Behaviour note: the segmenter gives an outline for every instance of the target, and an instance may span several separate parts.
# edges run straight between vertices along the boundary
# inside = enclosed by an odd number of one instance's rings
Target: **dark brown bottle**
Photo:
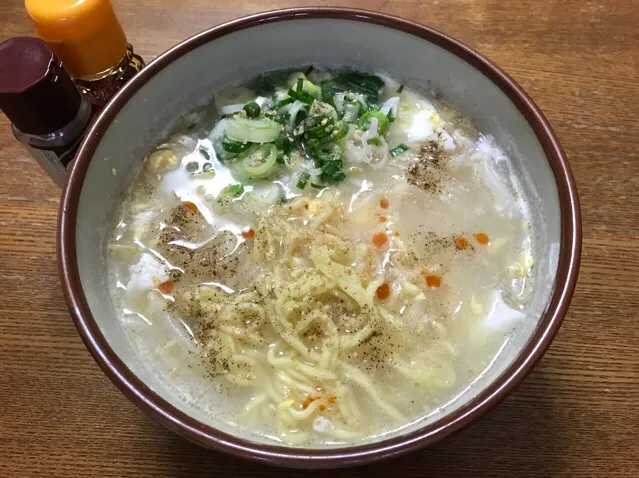
[[[11,122],[14,135],[58,185],[63,186],[66,180],[66,168],[73,159],[92,118],[92,108],[89,102],[82,97],[60,61],[45,42],[37,38],[19,37],[0,43],[0,108]]]

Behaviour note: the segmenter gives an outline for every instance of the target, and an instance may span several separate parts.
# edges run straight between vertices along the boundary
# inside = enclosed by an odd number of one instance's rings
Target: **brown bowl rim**
[[[557,332],[566,313],[576,285],[581,251],[581,222],[579,200],[573,176],[561,147],[546,119],[531,99],[511,78],[492,62],[462,43],[432,28],[383,13],[347,8],[308,7],[284,9],[255,14],[215,26],[184,41],[156,58],[124,87],[106,107],[92,126],[80,149],[60,203],[57,241],[59,270],[65,298],[80,336],[98,364],[115,385],[134,403],[152,417],[181,436],[206,447],[238,456],[289,467],[308,468],[325,468],[357,465],[395,456],[432,444],[466,427],[500,403],[534,367],[544,354]],[[101,137],[122,107],[150,78],[174,61],[198,47],[225,35],[258,25],[302,18],[343,19],[376,24],[412,34],[444,48],[476,68],[507,94],[532,127],[542,146],[554,173],[559,197],[561,218],[561,244],[556,282],[549,304],[534,334],[510,366],[484,390],[460,408],[432,423],[412,432],[370,444],[328,449],[305,449],[257,443],[228,434],[195,420],[160,397],[131,372],[110,347],[93,317],[82,289],[77,263],[75,230],[79,198],[89,164]]]

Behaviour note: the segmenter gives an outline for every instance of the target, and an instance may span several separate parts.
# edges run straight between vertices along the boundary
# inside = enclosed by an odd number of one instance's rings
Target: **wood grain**
[[[539,0],[363,1],[337,2],[315,0],[294,5],[347,5],[380,10],[429,24],[460,39],[495,60],[531,94],[554,126],[573,167],[583,203],[584,249],[579,285],[562,330],[538,368],[511,397],[478,424],[437,446],[379,465],[338,472],[334,476],[427,476],[582,477],[639,476],[639,350],[639,82],[639,3],[626,0]],[[102,374],[77,336],[61,294],[55,259],[55,228],[59,191],[14,140],[3,115],[0,119],[0,267],[3,291],[0,297],[0,477],[142,477],[303,476],[298,472],[280,471],[203,450],[174,435],[144,416]],[[291,6],[294,2],[242,0],[229,7],[205,0],[114,0],[115,7],[136,50],[148,59],[202,29],[239,16],[263,10]],[[32,33],[20,0],[0,0],[0,39]]]

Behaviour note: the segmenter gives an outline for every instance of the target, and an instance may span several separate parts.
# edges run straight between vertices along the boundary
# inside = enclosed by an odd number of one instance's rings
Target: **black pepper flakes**
[[[450,153],[446,152],[436,141],[430,141],[423,144],[420,148],[416,162],[409,167],[407,173],[407,179],[408,183],[430,193],[440,193],[442,184],[446,177],[445,167],[450,157]]]

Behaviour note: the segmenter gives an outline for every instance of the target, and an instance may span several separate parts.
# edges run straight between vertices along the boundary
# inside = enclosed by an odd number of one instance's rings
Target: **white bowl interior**
[[[140,361],[132,349],[118,321],[106,284],[105,245],[121,196],[136,174],[141,159],[179,117],[200,104],[222,86],[249,78],[270,70],[303,66],[311,63],[326,66],[346,66],[360,70],[383,71],[407,85],[433,88],[449,103],[472,118],[481,132],[492,135],[510,157],[523,185],[524,195],[530,206],[534,231],[535,289],[526,313],[527,319],[487,374],[471,389],[463,393],[443,414],[464,404],[489,384],[509,365],[532,335],[546,306],[553,287],[557,267],[560,239],[559,203],[556,182],[541,145],[528,122],[505,94],[478,70],[450,52],[411,34],[370,23],[348,20],[298,18],[287,21],[260,25],[232,33],[199,47],[175,61],[146,83],[121,110],[100,141],[87,173],[81,193],[76,230],[78,263],[82,286],[93,315],[110,346],[122,360],[148,387],[177,408],[199,420],[229,433],[238,434],[237,430],[201,412],[180,399]],[[441,417],[440,413],[412,425],[405,432]],[[254,441],[269,441],[256,435],[244,437]]]

